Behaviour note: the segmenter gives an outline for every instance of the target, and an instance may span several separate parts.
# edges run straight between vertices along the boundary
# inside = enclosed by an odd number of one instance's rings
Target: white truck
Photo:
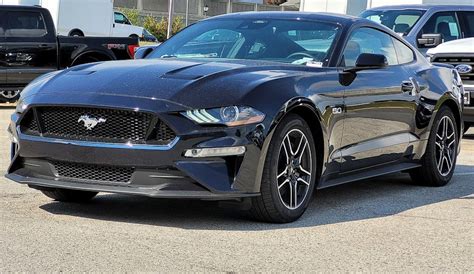
[[[465,131],[474,126],[474,38],[463,39],[455,40],[443,43],[438,46],[427,51],[427,55],[432,63],[444,63],[453,65],[457,70],[462,79],[465,91],[464,98],[464,109],[463,114],[465,125]]]
[[[143,38],[145,30],[141,27],[132,25],[127,17],[121,12],[114,11],[113,6],[113,0],[0,0],[0,4],[7,5],[39,5],[49,10],[57,30],[57,35],[68,36],[89,36],[112,37],[124,37]]]

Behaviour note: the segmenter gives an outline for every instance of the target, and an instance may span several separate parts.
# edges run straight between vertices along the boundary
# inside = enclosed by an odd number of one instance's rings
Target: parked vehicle
[[[149,30],[144,29],[143,34],[143,38],[140,40],[147,42],[149,42],[158,43],[158,39],[152,34],[148,31]]]
[[[291,222],[302,216],[314,194],[314,190],[403,170],[409,172],[416,183],[431,186],[444,186],[452,178],[459,149],[459,137],[462,130],[462,83],[456,70],[445,66],[433,66],[414,48],[395,33],[372,21],[342,16],[292,12],[231,13],[201,21],[180,32],[148,54],[144,60],[89,64],[50,74],[35,81],[26,88],[11,120],[12,159],[7,178],[40,190],[54,200],[84,202],[101,192],[132,194],[166,198],[187,198],[242,201],[257,219],[273,222]],[[216,41],[209,34],[219,30],[223,30]],[[148,50],[142,50],[139,57],[143,57]]]
[[[0,102],[12,102],[17,100],[22,89],[36,77],[49,72],[81,64],[100,61],[127,59],[133,58],[134,48],[138,46],[138,41],[132,38],[68,37],[57,37],[51,17],[47,9],[30,6],[0,6]]]
[[[465,127],[464,128],[466,132],[471,126],[474,126],[474,51],[474,38],[468,38],[447,42],[440,45],[427,51],[427,55],[432,62],[438,63],[451,64],[457,69],[463,82],[465,91],[464,96],[464,108],[463,115]]]
[[[111,0],[42,0],[40,5],[49,10],[51,14],[58,33],[58,35],[69,36],[90,36],[113,37],[124,37],[143,38],[144,30],[142,27],[132,25],[128,19],[123,13],[113,10],[113,1]]]
[[[474,5],[402,5],[398,6],[386,6],[370,9],[362,13],[360,16],[382,24],[386,26],[402,36],[411,44],[423,53],[426,53],[428,49],[438,46],[441,43],[463,38],[474,37],[474,9]]]

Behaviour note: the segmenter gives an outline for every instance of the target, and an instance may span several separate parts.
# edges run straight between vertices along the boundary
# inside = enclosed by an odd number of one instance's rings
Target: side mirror
[[[435,47],[439,45],[443,42],[443,39],[442,34],[424,34],[420,37],[422,38],[418,38],[417,41],[419,45],[427,48],[431,47]]]
[[[379,54],[363,53],[358,56],[358,57],[356,61],[355,67],[345,69],[344,72],[354,72],[371,69],[379,69],[388,66],[388,62],[386,56]]]
[[[143,59],[151,53],[157,46],[146,46],[144,47],[140,47],[136,50],[135,55],[135,59]]]
[[[387,58],[383,55],[377,54],[363,53],[358,56],[356,62],[355,67],[345,68],[342,73],[339,74],[339,81],[341,85],[345,86],[349,86],[355,79],[357,77],[356,72],[364,70],[375,69],[380,69],[388,66]]]

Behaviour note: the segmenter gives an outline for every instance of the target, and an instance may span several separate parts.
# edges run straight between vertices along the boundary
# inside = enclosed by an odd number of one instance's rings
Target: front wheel
[[[64,202],[83,203],[88,201],[95,197],[98,193],[96,192],[92,192],[75,190],[63,189],[58,189],[52,188],[50,189],[42,189],[41,192],[48,197],[54,200]]]
[[[418,184],[430,186],[444,186],[450,181],[453,175],[456,163],[459,138],[455,119],[451,110],[447,107],[442,107],[439,111],[435,121],[433,124],[425,153],[421,161],[421,167],[411,171],[410,174],[412,180]]]
[[[310,202],[315,186],[315,180],[317,172],[316,157],[316,150],[312,134],[308,125],[300,116],[291,114],[284,118],[275,131],[273,139],[270,144],[265,162],[261,185],[261,196],[252,199],[252,206],[250,210],[253,217],[259,220],[268,222],[283,223],[291,222],[296,220],[304,213]]]

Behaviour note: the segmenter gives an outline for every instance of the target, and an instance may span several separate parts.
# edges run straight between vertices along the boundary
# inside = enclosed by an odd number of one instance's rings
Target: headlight
[[[23,113],[23,111],[27,109],[28,105],[28,104],[25,103],[24,100],[20,99],[17,103],[16,108],[16,112],[19,113]]]
[[[193,121],[199,124],[220,124],[230,126],[237,126],[258,123],[264,120],[265,116],[264,114],[250,107],[229,106],[229,107],[216,108],[210,109],[203,109],[191,110],[180,113],[183,115]]]

